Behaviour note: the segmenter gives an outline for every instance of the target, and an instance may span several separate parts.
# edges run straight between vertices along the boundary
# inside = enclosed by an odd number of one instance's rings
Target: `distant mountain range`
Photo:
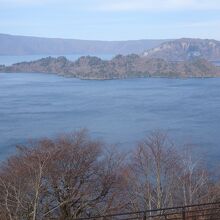
[[[95,57],[85,56],[87,57],[82,57],[75,61],[70,61],[63,57],[54,58],[50,57],[41,59],[36,61],[19,63],[11,66],[0,66],[0,72],[13,73],[21,72],[32,73],[51,73],[60,75],[64,76],[73,77],[84,79],[119,79],[133,77],[220,77],[220,67],[216,66],[210,62],[203,59],[195,59],[187,61],[177,62],[172,62],[161,59],[144,57],[133,54],[125,56],[119,55],[108,61]]]
[[[0,35],[0,54],[5,55],[44,54],[100,54],[104,53],[115,54],[125,54],[134,52],[140,54],[118,55],[111,60],[103,60],[97,57],[87,56],[83,56],[75,61],[71,61],[62,56],[57,58],[49,57],[34,61],[18,63],[10,66],[0,66],[0,72],[25,72],[30,73],[34,72],[45,73],[52,73],[67,76],[75,77],[83,79],[109,79],[135,77],[220,77],[220,66],[213,65],[213,61],[220,62],[220,42],[215,40],[207,40],[185,38],[171,41],[161,40],[120,41],[114,41],[110,42],[104,41],[94,41],[74,40],[56,39],[29,37],[5,35]]]
[[[220,61],[220,41],[205,39],[199,39],[185,38],[174,40],[142,40],[120,41],[101,41],[81,40],[69,39],[47,38],[21,36],[17,36],[4,34],[0,34],[0,55],[64,55],[74,54],[87,55],[93,55],[110,54],[115,55],[119,54],[126,55],[134,53],[137,54],[141,54],[146,57],[151,58],[158,58],[170,61],[185,61],[194,58],[203,58],[210,61]]]
[[[90,55],[93,54],[126,54],[135,53],[140,54],[145,50],[155,47],[168,40],[141,40],[119,41],[103,41],[81,40],[69,39],[47,38],[34,37],[22,36],[16,36],[12,35],[0,34],[0,55],[57,55],[80,54]]]
[[[168,60],[173,61],[181,61],[190,60],[194,58],[202,58],[206,59],[210,61],[220,61],[220,41],[212,40],[204,39],[206,40],[200,39],[181,38],[183,39],[181,39],[176,40],[162,43],[160,45],[150,49],[147,49],[143,54],[143,56],[145,56],[149,58],[159,58]]]

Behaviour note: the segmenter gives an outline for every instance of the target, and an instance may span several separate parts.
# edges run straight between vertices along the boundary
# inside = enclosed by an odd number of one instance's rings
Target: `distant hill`
[[[79,40],[69,39],[47,38],[34,37],[22,36],[16,36],[12,35],[0,34],[0,55],[57,55],[80,54],[90,55],[93,54],[120,54],[141,53],[145,50],[155,47],[166,41],[167,40],[141,40],[119,41],[101,41]]]
[[[202,58],[206,59],[210,61],[220,61],[220,41],[204,39],[197,39],[184,38],[176,40],[173,41],[165,42],[160,45],[150,49],[148,49],[142,54],[145,56],[149,58],[159,58],[174,61],[178,61],[189,60],[195,58]]]
[[[102,60],[100,58],[87,56],[82,57],[75,61],[70,61],[63,57],[54,58],[50,57],[41,59],[36,61],[19,63],[11,66],[0,66],[0,72],[5,72],[9,73],[13,72],[40,73],[50,73],[57,74],[70,77],[75,77],[83,79],[113,79],[135,77],[220,77],[220,68],[209,62],[203,59],[194,59],[190,61],[174,62],[170,62],[162,59],[142,57],[134,54],[125,56],[119,55],[108,61]]]

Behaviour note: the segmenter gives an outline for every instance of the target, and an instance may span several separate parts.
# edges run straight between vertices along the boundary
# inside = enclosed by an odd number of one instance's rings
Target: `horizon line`
[[[37,38],[48,39],[65,40],[70,40],[87,41],[91,41],[96,42],[94,41],[103,42],[120,42],[137,41],[154,40],[159,40],[157,41],[164,40],[170,41],[174,40],[187,39],[196,39],[207,40],[211,40],[220,41],[214,38],[210,38],[192,37],[188,37],[184,36],[179,38],[146,38],[134,39],[116,40],[108,40],[94,39],[96,40],[86,39],[73,38],[67,37],[56,37],[40,36],[16,34],[8,33],[0,33],[0,35],[2,35],[14,37],[26,37]]]

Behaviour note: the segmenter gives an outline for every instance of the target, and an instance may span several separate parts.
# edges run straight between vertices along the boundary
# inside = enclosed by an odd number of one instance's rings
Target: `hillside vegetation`
[[[220,61],[220,41],[205,39],[206,40],[200,39],[184,38],[176,40],[162,43],[162,44],[151,49],[146,50],[143,54],[143,56],[150,58],[159,58],[168,60],[173,61],[180,61],[189,60],[193,58],[201,58],[206,59],[210,61]]]
[[[203,59],[193,59],[188,61],[180,62],[171,62],[161,59],[144,57],[133,54],[125,56],[119,55],[108,61],[95,57],[88,56],[82,57],[75,61],[71,61],[63,57],[54,58],[50,57],[41,59],[36,61],[18,63],[11,66],[0,66],[0,72],[13,73],[21,72],[28,73],[50,73],[57,74],[70,77],[75,77],[83,79],[120,79],[132,77],[216,77],[220,76],[220,68],[209,62]]]

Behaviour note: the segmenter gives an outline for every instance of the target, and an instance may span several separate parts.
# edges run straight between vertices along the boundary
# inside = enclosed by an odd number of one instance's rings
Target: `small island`
[[[145,77],[179,77],[183,78],[192,77],[220,77],[220,68],[216,66],[212,63],[202,58],[198,58],[184,61],[169,61],[159,58],[151,58],[134,54],[126,55],[128,56],[118,55],[111,60],[103,60],[97,57],[87,56],[83,56],[75,61],[71,61],[62,56],[57,58],[49,57],[34,61],[17,63],[10,66],[0,65],[0,72],[11,73],[48,73],[60,75],[68,77],[73,77],[83,79],[94,79],[98,80],[111,79],[117,79]]]

